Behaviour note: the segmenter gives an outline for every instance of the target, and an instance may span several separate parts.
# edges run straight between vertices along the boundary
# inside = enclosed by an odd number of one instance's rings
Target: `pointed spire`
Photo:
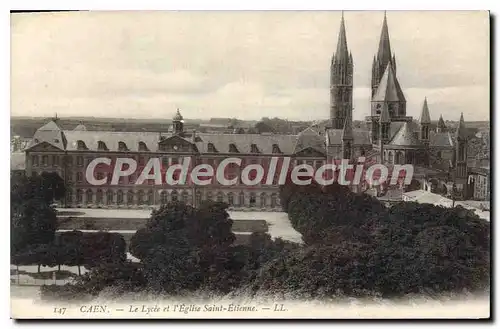
[[[455,135],[456,137],[462,139],[466,139],[467,137],[467,133],[465,125],[463,116],[463,112],[462,111],[459,122]]]
[[[373,101],[388,102],[404,102],[405,98],[400,85],[395,74],[390,61],[389,61],[375,93],[373,97]]]
[[[442,129],[446,129],[446,126],[443,118],[441,114],[440,117],[438,121],[437,128]]]
[[[337,47],[335,55],[336,60],[339,62],[343,62],[347,63],[349,59],[349,54],[348,50],[346,34],[344,18],[343,12],[342,10],[342,14],[340,28],[338,36]]]
[[[425,97],[423,106],[420,118],[419,120],[420,124],[430,124],[431,122],[431,120],[427,102],[427,98]]]
[[[391,61],[391,52],[390,41],[387,22],[386,12],[384,10],[384,17],[382,29],[380,38],[379,42],[379,46],[377,56],[379,62],[381,63],[382,67],[386,67],[387,63]]]
[[[352,140],[353,138],[352,118],[350,111],[349,110],[347,116],[345,119],[344,125],[342,133],[342,140]]]
[[[384,104],[381,114],[380,119],[380,123],[390,123],[390,116],[388,111],[387,106],[388,105]]]

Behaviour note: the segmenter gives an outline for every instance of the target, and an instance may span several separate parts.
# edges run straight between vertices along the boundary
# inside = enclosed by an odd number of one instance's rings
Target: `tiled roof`
[[[82,141],[89,150],[98,150],[98,146],[99,142],[103,142],[109,151],[119,151],[119,142],[123,142],[131,152],[139,151],[139,142],[144,142],[150,151],[156,151],[158,148],[158,143],[160,140],[160,134],[155,132],[119,132],[101,131],[97,132],[93,131],[63,131],[67,139],[67,151],[74,151],[78,149],[78,141]],[[172,134],[162,134],[162,136],[168,137]]]
[[[61,130],[61,128],[52,120],[43,126],[38,129],[38,131],[48,131]]]
[[[202,153],[208,152],[208,144],[212,143],[217,151],[221,153],[229,153],[230,144],[234,144],[239,152],[240,153],[251,153],[251,148],[252,144],[255,144],[259,152],[265,154],[273,154],[273,144],[277,144],[282,153],[287,154],[292,154],[294,150],[294,146],[297,139],[297,135],[271,135],[249,134],[210,134],[198,133],[197,136],[202,140],[196,143],[198,150]]]
[[[43,142],[48,142],[59,148],[71,151],[78,150],[79,141],[83,142],[88,150],[97,151],[99,146],[99,142],[103,142],[108,151],[119,152],[119,142],[124,143],[130,152],[135,152],[139,151],[139,143],[143,142],[149,150],[153,152],[158,151],[158,146],[160,139],[160,133],[154,132],[121,132],[99,131],[76,131],[37,131],[34,138],[29,147],[36,145]],[[277,145],[280,151],[285,154],[292,154],[294,150],[297,138],[297,135],[270,135],[248,134],[216,134],[198,133],[195,144],[200,153],[209,153],[208,145],[212,143],[218,153],[229,153],[230,144],[234,144],[239,153],[251,153],[253,143],[257,148],[259,153],[268,154],[272,154],[275,145]],[[302,137],[301,142],[304,147],[311,146],[315,147],[317,142],[308,138]],[[162,133],[161,137],[168,139],[174,135],[170,133]],[[193,143],[192,137],[179,137],[190,143]],[[307,132],[302,136],[308,136]],[[322,150],[324,153],[324,146]]]
[[[389,144],[389,145],[396,146],[411,146],[415,147],[420,146],[422,145],[420,141],[414,132],[412,128],[410,123],[405,122],[402,127],[396,134],[392,139]]]
[[[371,145],[370,132],[367,130],[357,129],[353,129],[352,134],[353,132],[353,145]],[[330,145],[342,145],[342,135],[343,129],[328,129],[327,132]]]
[[[300,133],[296,138],[296,140],[293,153],[296,153],[310,147],[324,153],[326,151],[325,138],[319,134],[319,133],[316,129],[309,127]]]
[[[438,132],[431,131],[429,135],[430,140],[429,142],[430,146],[441,147],[453,147],[454,144],[453,141],[451,134],[447,132],[442,132],[438,133]]]

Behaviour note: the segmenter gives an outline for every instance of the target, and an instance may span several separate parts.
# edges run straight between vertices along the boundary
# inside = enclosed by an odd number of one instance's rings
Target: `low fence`
[[[11,276],[10,281],[11,285],[30,286],[54,285],[62,285],[74,283],[72,279],[56,279],[58,280],[50,279],[37,279],[29,277],[29,276],[24,275],[22,276]]]

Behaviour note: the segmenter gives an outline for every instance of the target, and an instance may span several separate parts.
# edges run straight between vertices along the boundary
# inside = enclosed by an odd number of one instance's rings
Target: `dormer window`
[[[138,144],[138,147],[139,151],[149,151],[148,147],[147,146],[144,142],[140,141]]]
[[[98,141],[98,150],[103,151],[107,151],[108,149],[106,145],[103,141]]]
[[[128,147],[127,146],[124,142],[120,141],[118,144],[118,147],[119,151],[128,151]]]
[[[88,149],[84,141],[80,140],[78,140],[77,143],[77,149],[80,150],[86,150]]]
[[[259,153],[259,149],[258,149],[256,144],[251,144],[251,153]]]
[[[212,143],[208,143],[208,152],[217,152],[217,151],[215,147]]]
[[[273,144],[272,149],[272,153],[277,153],[281,154],[282,153],[280,149],[278,144]]]
[[[232,153],[239,153],[239,152],[235,144],[231,143],[229,146],[229,152]]]

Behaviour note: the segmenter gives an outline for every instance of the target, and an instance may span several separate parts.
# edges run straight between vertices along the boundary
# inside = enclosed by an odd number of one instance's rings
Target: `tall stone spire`
[[[381,78],[385,71],[388,64],[392,60],[396,60],[392,55],[387,21],[386,12],[384,12],[384,16],[382,28],[379,42],[379,46],[375,57],[372,66],[372,97],[375,93]],[[396,70],[395,63],[393,63],[393,68],[395,72]]]
[[[379,42],[379,46],[377,54],[378,59],[382,67],[386,67],[387,63],[392,59],[391,51],[389,34],[387,22],[386,12],[384,12],[384,18]]]
[[[338,36],[337,47],[335,55],[335,59],[339,62],[349,63],[349,53],[347,44],[347,40],[345,26],[344,15],[342,11],[342,14],[340,28]]]
[[[467,138],[467,133],[465,125],[463,116],[463,112],[462,111],[459,122],[455,135],[456,138],[459,139],[466,140]]]
[[[425,97],[423,106],[419,122],[421,123],[419,124],[430,124],[431,122],[431,120],[427,102],[427,98]]]
[[[353,61],[347,45],[346,30],[343,12],[342,14],[337,45],[335,54],[332,57],[331,65],[330,96],[330,115],[331,127],[334,129],[343,129],[348,113],[352,112],[353,86]]]

